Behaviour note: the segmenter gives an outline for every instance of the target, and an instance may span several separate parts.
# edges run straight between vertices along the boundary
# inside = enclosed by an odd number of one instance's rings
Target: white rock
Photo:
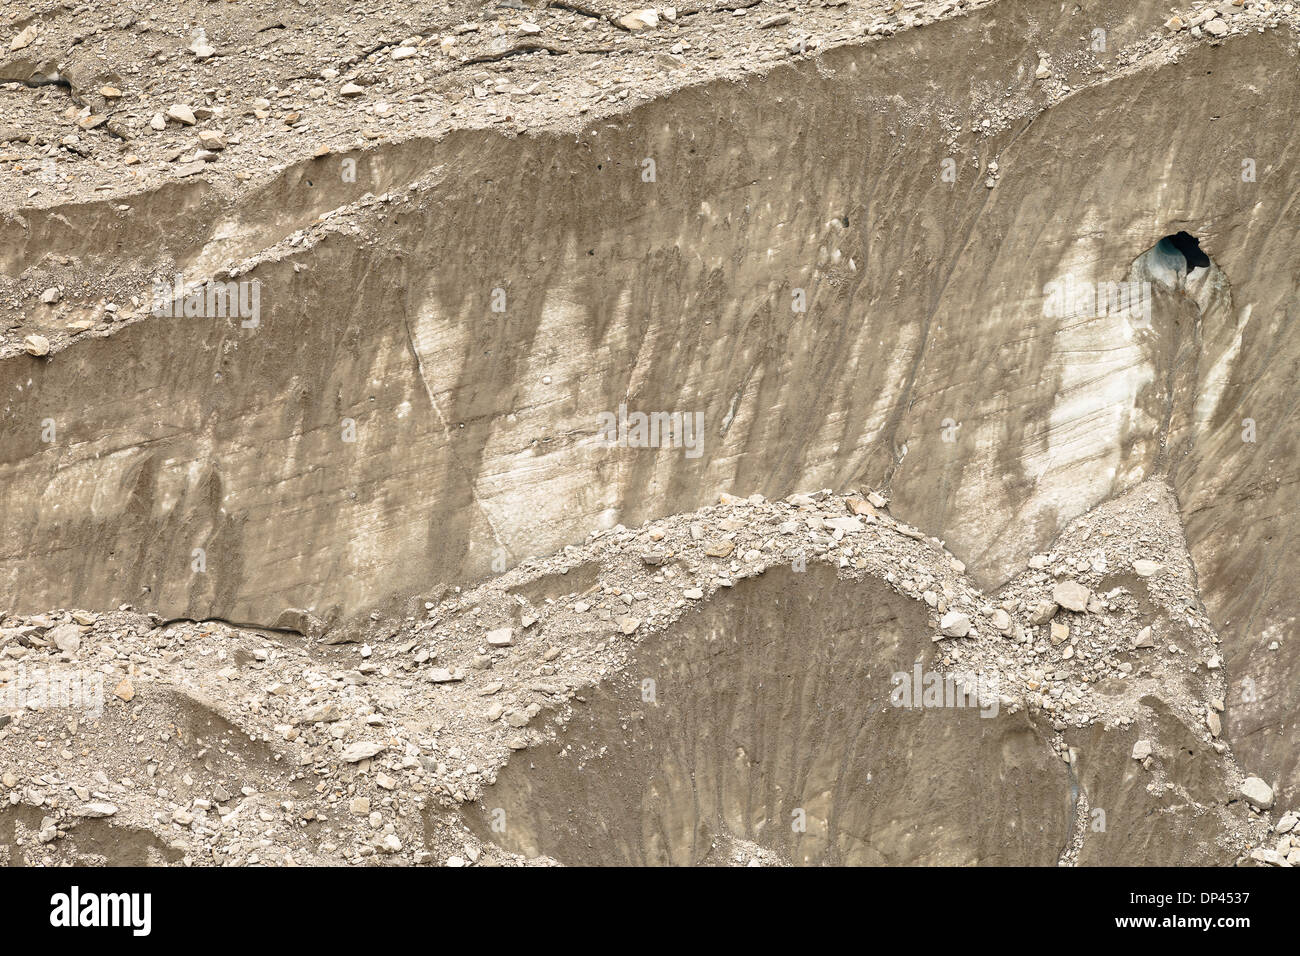
[[[970,631],[971,622],[968,615],[955,611],[950,611],[941,618],[940,627],[943,636],[956,638],[965,637]]]
[[[833,530],[840,530],[847,534],[858,533],[865,530],[865,526],[860,518],[855,516],[839,516],[834,518],[825,519],[825,525]]]
[[[1259,809],[1265,810],[1272,807],[1274,795],[1271,787],[1260,778],[1252,776],[1246,779],[1241,788],[1242,795],[1253,805]]]
[[[386,744],[372,741],[358,741],[347,746],[340,755],[340,759],[349,763],[354,763],[371,758],[382,752],[386,749]]]
[[[650,8],[645,8],[628,13],[617,20],[618,25],[632,32],[636,32],[654,28],[658,25],[659,17],[657,10]]]
[[[10,43],[9,48],[11,52],[23,49],[35,41],[38,34],[36,24],[29,24],[26,28],[14,36]]]
[[[1090,590],[1078,582],[1067,578],[1057,583],[1053,590],[1053,601],[1062,607],[1075,612],[1086,612],[1091,594]]]
[[[193,125],[197,122],[193,111],[187,106],[183,104],[173,104],[167,108],[166,116],[185,125]]]
[[[55,628],[46,635],[52,641],[59,650],[66,653],[73,653],[80,649],[81,643],[81,630],[76,624],[66,623]]]
[[[1059,609],[1059,605],[1053,601],[1045,599],[1039,601],[1034,610],[1030,615],[1029,620],[1030,624],[1034,626],[1039,626],[1047,623],[1051,621]]]
[[[29,335],[24,338],[24,348],[27,353],[34,356],[44,356],[49,354],[50,348],[50,343],[44,336],[38,335]]]
[[[1050,624],[1049,640],[1053,646],[1058,646],[1070,637],[1070,628],[1068,624],[1062,621],[1053,620]]]

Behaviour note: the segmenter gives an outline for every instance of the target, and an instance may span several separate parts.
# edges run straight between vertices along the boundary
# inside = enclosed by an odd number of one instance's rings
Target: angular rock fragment
[[[941,617],[940,626],[942,635],[946,637],[959,638],[967,636],[971,628],[971,621],[968,615],[955,611],[950,611]]]
[[[1273,790],[1266,782],[1256,776],[1250,776],[1243,782],[1240,793],[1251,805],[1261,810],[1266,810],[1272,807],[1274,798]]]
[[[346,746],[340,755],[340,759],[347,763],[355,763],[374,757],[386,749],[386,745],[378,742],[368,741],[358,741]]]
[[[1036,626],[1040,626],[1049,622],[1053,619],[1059,609],[1059,605],[1056,602],[1044,599],[1039,602],[1029,617],[1030,624]]]
[[[1087,612],[1089,600],[1092,596],[1091,591],[1086,587],[1076,581],[1067,579],[1060,581],[1054,586],[1052,597],[1054,602],[1067,610],[1079,613]]]

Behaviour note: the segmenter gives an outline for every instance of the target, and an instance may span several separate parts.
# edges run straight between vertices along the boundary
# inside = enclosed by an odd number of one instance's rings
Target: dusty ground
[[[782,63],[971,13],[990,4],[888,0],[771,3],[734,0],[690,4],[624,25],[628,11],[602,0],[546,3],[459,3],[396,14],[385,4],[229,2],[131,8],[118,3],[25,3],[9,0],[0,34],[0,172],[0,210],[42,209],[67,203],[108,202],[197,176],[234,201],[289,167],[331,154],[348,155],[415,139],[439,140],[456,130],[495,129],[514,136],[542,130],[579,130],[681,88],[725,78],[741,82]],[[1164,22],[1125,26],[1108,48],[1080,17],[1079,49],[1054,60],[1044,52],[1028,87],[986,100],[966,135],[989,137],[1077,91],[1158,59],[1175,61],[1192,45],[1300,23],[1293,3],[1229,2],[1185,7]],[[69,337],[106,330],[149,311],[153,278],[170,276],[175,263],[157,260],[146,270],[124,269],[111,275],[55,253],[20,278],[0,275],[1,352],[59,350]],[[964,127],[949,120],[941,132],[955,145]],[[1003,29],[1042,29],[1033,18]],[[336,225],[353,211],[345,207],[333,213]]]
[[[1097,437],[1052,447],[1080,491],[1045,518],[1049,487],[1029,511],[1017,447],[949,497],[942,467],[906,489],[904,412],[975,378],[957,362],[917,375],[945,341],[931,311],[881,308],[877,292],[853,314],[926,315],[916,343],[855,342],[843,381],[907,382],[889,408],[843,393],[817,361],[790,373],[800,349],[760,327],[761,356],[730,343],[731,322],[708,294],[691,303],[739,369],[703,362],[691,375],[720,382],[721,435],[755,429],[749,445],[708,456],[689,480],[636,465],[606,481],[554,476],[547,457],[584,440],[579,384],[561,398],[510,392],[518,381],[595,381],[595,359],[626,371],[608,395],[634,395],[686,349],[600,290],[597,333],[540,320],[462,343],[443,313],[366,290],[362,326],[394,319],[394,354],[413,362],[406,393],[383,395],[396,366],[354,333],[329,307],[387,270],[389,286],[415,285],[393,263],[435,261],[459,303],[492,286],[411,237],[465,235],[465,260],[490,270],[497,237],[561,231],[547,195],[523,196],[501,223],[471,219],[477,198],[537,191],[537,180],[484,152],[512,147],[564,170],[567,201],[617,188],[598,178],[635,108],[684,102],[688,120],[790,65],[851,71],[894,48],[963,18],[992,45],[1027,36],[1039,62],[931,93],[962,108],[935,112],[915,89],[942,85],[919,74],[861,109],[885,118],[876,138],[969,156],[970,209],[1019,188],[1003,151],[1064,113],[1073,129],[1123,81],[1158,96],[1170,68],[1230,48],[1251,96],[1212,106],[1229,136],[1254,96],[1292,102],[1246,69],[1257,48],[1296,60],[1296,6],[1267,2],[1060,9],[1036,3],[728,2],[660,8],[652,19],[602,3],[404,5],[276,2],[6,3],[0,9],[0,344],[7,594],[0,629],[0,863],[520,865],[534,863],[1300,864],[1295,792],[1293,616],[1249,604],[1247,578],[1286,573],[1288,557],[1235,547],[1286,513],[1283,444],[1253,473],[1208,439],[1195,454],[1186,447],[1225,365],[1256,349],[1249,289],[1279,288],[1286,261],[1259,255],[1277,274],[1238,278],[1250,256],[1225,240],[1212,250],[1236,285],[1172,299],[1151,360],[1168,390],[1130,402],[1162,410],[1161,428],[1134,436],[1087,407],[1077,418]],[[922,283],[867,251],[907,243],[908,263],[945,261],[939,242],[975,227],[932,207],[855,247],[864,209],[830,187],[803,218],[725,196],[758,182],[747,157],[721,163],[716,185],[672,187],[695,219],[619,205],[611,231],[650,221],[667,248],[688,248],[708,218],[700,279],[667,254],[647,261],[668,287],[737,291],[722,263],[751,260],[750,285],[801,232],[832,296],[846,302],[859,268],[899,287]],[[184,270],[188,281],[254,274],[321,286],[271,301],[301,322],[252,363],[209,328],[187,340],[154,314],[156,282]],[[396,458],[316,482],[333,449],[297,467],[297,443],[376,403],[384,414],[428,413],[453,463],[414,461],[435,439],[373,439]],[[968,686],[993,678],[997,713],[895,706],[893,676],[916,667]],[[645,256],[645,246],[590,243],[564,250],[584,277]],[[288,489],[269,511],[302,519],[218,546],[262,504],[243,482]],[[1025,199],[983,232],[1004,239],[1011,224],[1072,221]],[[211,534],[212,592],[188,573],[193,526]],[[983,590],[953,551],[1010,565],[999,586]],[[855,415],[879,420],[882,467],[858,457]],[[347,332],[286,372],[272,365],[294,342]],[[1124,240],[1129,264],[1186,211],[1174,211]],[[492,454],[466,455],[464,438],[517,418]],[[802,418],[796,396],[767,394],[761,367],[799,392],[828,391]],[[53,595],[82,588],[130,599],[52,610]],[[1023,357],[971,357],[975,335],[949,348],[978,366],[1038,368]],[[562,167],[551,144],[563,137],[589,150],[587,167]],[[1101,447],[1139,448],[1152,467],[1120,470]],[[943,461],[916,426],[907,468]],[[835,493],[785,495],[810,473],[836,478]],[[1070,361],[1111,400],[1082,357],[1105,349],[1069,339]],[[522,275],[550,275],[552,250],[529,247]],[[811,351],[848,352],[827,328],[806,332]],[[1226,483],[1176,480],[1188,455]],[[546,362],[495,367],[522,340]],[[1253,408],[1283,409],[1287,391],[1271,379]],[[819,434],[811,449],[783,447],[770,432]],[[1264,374],[1244,363],[1231,386],[1249,392]],[[950,549],[892,513],[962,539]],[[1213,425],[1235,435],[1243,409],[1234,403]],[[312,594],[311,607],[278,613],[284,594]],[[1183,361],[1205,339],[1229,358]],[[716,494],[761,483],[774,500]],[[1056,406],[1023,415],[1064,431]],[[361,526],[327,523],[359,500]],[[179,607],[231,618],[162,620]],[[750,240],[743,228],[766,213],[777,224]],[[372,180],[349,184],[345,160],[363,164]],[[786,117],[807,107],[796,100],[763,104]],[[83,681],[72,700],[47,674]],[[888,169],[889,152],[844,163]],[[559,551],[586,518],[598,531]],[[1286,304],[1257,310],[1286,329]],[[37,444],[47,415],[64,438]],[[626,337],[605,355],[607,321]],[[988,400],[1018,410],[1015,388]],[[824,125],[858,104],[835,102]],[[293,474],[264,476],[283,456]],[[1007,322],[1007,349],[1027,337]],[[661,313],[687,310],[648,294]]]
[[[898,669],[996,677],[997,721],[1026,718],[1044,758],[1135,779],[1134,790],[1164,810],[1116,800],[1099,832],[1089,806],[1074,800],[1071,835],[1047,862],[1074,863],[1092,840],[1157,815],[1156,840],[1168,862],[1300,861],[1293,814],[1253,806],[1240,792],[1246,778],[1217,732],[1225,688],[1217,638],[1196,598],[1192,573],[1167,488],[1151,482],[1073,524],[1048,553],[1031,556],[1026,571],[996,594],[982,594],[942,546],[855,495],[795,496],[789,503],[739,499],[637,528],[593,533],[588,543],[418,608],[407,618],[367,621],[363,631],[312,639],[209,622],[160,622],[131,609],[5,617],[1,631],[4,691],[40,685],[39,674],[89,670],[102,679],[103,715],[45,706],[9,707],[0,738],[9,862],[39,863],[143,860],[209,864],[384,862],[482,865],[583,856],[515,821],[519,779],[552,762],[590,762],[584,773],[613,793],[623,778],[600,768],[615,740],[583,739],[568,726],[610,693],[642,721],[660,705],[638,698],[647,660],[677,653],[674,635],[714,603],[772,576],[792,598],[820,575],[841,578],[836,597],[856,634],[867,635],[874,586],[903,598],[913,618],[899,633]],[[685,861],[777,862],[798,854],[767,829],[735,833],[725,812],[706,823],[715,836],[664,852]],[[890,702],[894,684],[878,671],[855,687],[850,709],[920,718]],[[888,860],[888,837],[862,847],[841,843],[803,851],[804,859]],[[967,847],[935,853],[922,826],[914,859],[929,862],[1017,862],[990,850],[972,857]],[[915,762],[967,714],[941,708],[939,722],[909,745]],[[928,813],[954,811],[940,792],[930,806],[914,803],[893,826],[915,831]],[[784,634],[775,606],[755,599],[756,616],[729,636],[742,639],[765,622]],[[1087,587],[1086,611],[1068,611],[1052,601],[1065,581]],[[642,809],[639,789],[612,803],[596,829]],[[1050,777],[1032,781],[1054,812],[1070,804],[1065,789]],[[818,719],[803,744],[814,752],[834,748],[837,737]],[[801,668],[821,654],[829,633],[814,630],[797,652]],[[969,810],[985,820],[1012,796],[1000,790]],[[776,709],[795,690],[777,682],[756,692]],[[1180,770],[1179,746],[1199,749],[1194,780]],[[571,805],[572,793],[550,793],[554,806]],[[865,757],[877,775],[894,761]],[[1123,862],[1122,849],[1091,862]],[[502,848],[529,846],[526,857]]]

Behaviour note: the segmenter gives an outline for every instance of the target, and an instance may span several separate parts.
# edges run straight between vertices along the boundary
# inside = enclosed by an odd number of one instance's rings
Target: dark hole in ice
[[[1159,243],[1164,247],[1162,251],[1168,253],[1174,251],[1181,253],[1187,264],[1186,272],[1190,273],[1194,267],[1208,267],[1210,263],[1209,257],[1201,250],[1199,239],[1184,231],[1178,233],[1162,238]]]

